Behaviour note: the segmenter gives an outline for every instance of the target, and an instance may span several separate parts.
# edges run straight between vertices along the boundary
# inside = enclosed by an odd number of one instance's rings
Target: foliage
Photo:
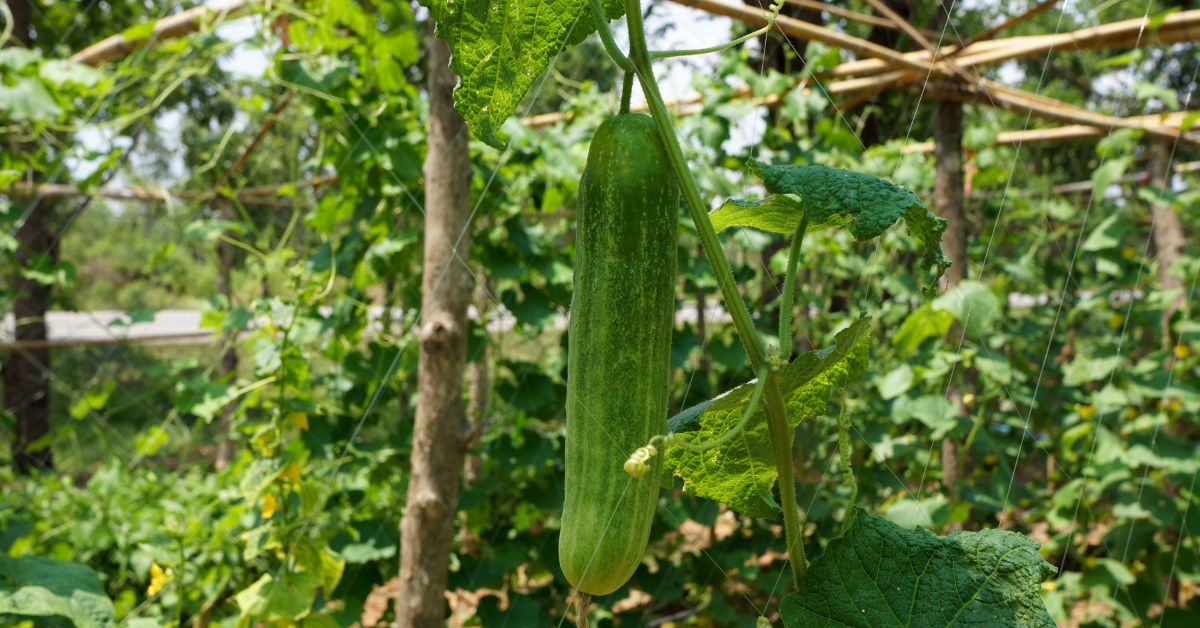
[[[739,513],[757,517],[774,517],[779,515],[779,507],[771,493],[777,477],[769,440],[767,421],[760,407],[738,438],[705,452],[673,447],[666,455],[666,466],[684,480],[685,491],[720,501]],[[827,400],[832,393],[859,379],[867,366],[868,328],[869,319],[863,318],[839,333],[826,348],[805,353],[780,370],[779,376],[791,426],[824,413]],[[667,427],[679,437],[694,443],[709,442],[734,428],[750,400],[752,383],[747,383],[689,409],[672,418]]]
[[[437,34],[452,48],[451,69],[461,82],[455,93],[456,108],[462,113],[476,138],[499,149],[505,143],[499,128],[514,112],[534,83],[563,48],[581,41],[596,28],[588,0],[539,0],[532,2],[517,0],[464,0],[459,8],[453,0],[427,0],[424,4],[437,24]],[[604,11],[609,20],[621,17],[624,5],[618,0],[603,0]]]
[[[936,537],[924,529],[908,530],[858,509],[848,530],[813,563],[811,575],[797,592],[784,598],[780,611],[786,626],[810,626],[830,621],[849,626],[932,626],[977,625],[1054,626],[1038,594],[1040,582],[1055,574],[1055,569],[1038,555],[1036,543],[1020,535],[1004,531],[957,532],[947,537]]]
[[[0,557],[0,615],[14,615],[20,617],[64,617],[70,620],[79,628],[102,628],[115,625],[114,608],[94,571],[84,565],[34,556],[16,558]]]
[[[154,206],[93,200],[74,221],[75,201],[54,207],[60,257],[32,270],[54,285],[57,308],[125,309],[132,320],[203,301],[205,324],[229,341],[202,347],[56,349],[52,393],[56,473],[16,478],[0,451],[0,553],[5,561],[70,560],[93,570],[121,622],[358,621],[394,575],[416,381],[413,325],[419,306],[424,99],[420,92],[424,18],[402,3],[279,3],[246,19],[257,33],[240,41],[207,29],[91,71],[60,62],[67,53],[146,17],[139,3],[110,2],[111,16],[51,2],[39,16],[37,52],[5,50],[2,62],[4,139],[34,149],[0,153],[0,183],[6,186],[32,167],[80,187],[138,184],[218,192],[210,199]],[[922,299],[924,238],[888,228],[871,244],[810,218],[793,319],[800,361],[838,352],[849,320],[872,339],[861,377],[828,405],[828,392],[812,397],[795,429],[797,485],[815,588],[838,584],[820,574],[848,567],[849,538],[904,538],[970,580],[979,574],[956,539],[1016,539],[977,531],[996,527],[1026,534],[1042,547],[1012,543],[1030,577],[996,594],[1030,605],[1040,599],[1054,622],[1083,625],[1191,624],[1200,610],[1196,479],[1200,333],[1192,307],[1161,321],[1173,295],[1158,288],[1148,203],[1167,202],[1193,237],[1199,228],[1194,173],[1180,173],[1173,191],[1128,181],[1146,154],[1135,133],[1070,144],[992,146],[1000,129],[1022,128],[1026,117],[967,105],[968,281],[934,299]],[[472,144],[474,212],[469,258],[483,267],[487,285],[472,332],[471,359],[491,374],[486,426],[472,451],[450,567],[450,610],[477,623],[546,623],[565,616],[571,591],[556,569],[566,357],[560,324],[570,302],[574,205],[588,137],[616,107],[611,92],[562,80],[593,76],[555,63],[547,40],[510,39],[533,63],[518,67],[485,121],[497,140],[519,102],[557,102],[574,118],[544,130],[507,123],[505,152]],[[897,182],[894,204],[859,203],[850,187],[769,189],[751,217],[782,211],[780,226],[726,231],[723,246],[757,329],[774,342],[788,236],[810,208],[837,224],[865,208],[903,217],[933,188],[933,158],[900,151],[903,140],[929,137],[928,95],[895,91],[852,111],[733,50],[693,78],[700,113],[678,120],[686,156],[707,200],[762,195],[745,176],[746,157],[819,180],[866,173]],[[787,578],[779,527],[699,496],[692,480],[672,480],[661,498],[644,567],[591,614],[595,625],[641,625],[680,613],[713,625],[745,625],[762,615],[777,623],[805,603],[780,601]],[[670,408],[687,409],[753,379],[746,358],[715,297],[716,283],[690,221],[681,215]],[[1093,49],[1014,63],[1024,86],[1097,110],[1135,113],[1162,109],[1164,93],[1142,87],[1084,90],[1115,76],[1135,76],[1187,96],[1193,48],[1185,45],[1120,57]],[[238,189],[335,174],[334,188],[284,187],[291,208],[226,203]],[[1027,34],[1142,13],[1085,2],[1074,15],[1049,11],[1012,31]],[[24,208],[18,198],[0,197],[0,254],[9,265]],[[215,295],[217,246],[230,238],[240,244],[229,296]],[[956,9],[953,22],[963,35],[1003,19],[999,5]],[[238,174],[224,176],[288,92],[297,94]],[[836,480],[848,470],[838,454],[838,418],[847,419],[855,488]],[[263,76],[224,73],[248,51],[268,59]],[[943,485],[943,437],[955,445],[962,467],[955,483]],[[804,60],[813,73],[837,63],[837,54],[811,43]],[[1193,246],[1173,271],[1191,288],[1200,272]],[[1100,195],[1053,193],[1051,185],[1084,180]],[[1035,552],[1058,572],[1034,590]],[[235,348],[240,367],[223,376],[216,369],[226,346]],[[234,454],[224,470],[211,464],[218,443],[231,442]],[[740,87],[779,104],[770,110],[740,98]],[[847,538],[840,535],[851,502],[874,514],[856,514]],[[767,434],[756,418],[750,451],[763,452]],[[717,436],[738,417],[727,412],[705,437]],[[830,25],[866,35],[866,27],[831,18]],[[276,593],[286,583],[304,594],[284,601]],[[951,536],[890,528],[882,519]],[[588,15],[574,2],[553,15]],[[1176,161],[1195,158],[1194,148],[1180,144]]]

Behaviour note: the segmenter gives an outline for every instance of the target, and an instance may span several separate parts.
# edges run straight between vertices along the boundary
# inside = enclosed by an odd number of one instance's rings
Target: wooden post
[[[967,255],[966,251],[967,227],[963,204],[964,188],[962,154],[963,115],[961,102],[939,101],[934,112],[933,130],[935,147],[935,183],[934,198],[935,212],[949,223],[943,237],[943,249],[953,265],[947,270],[942,281],[943,290],[951,289],[967,277]],[[959,466],[957,444],[953,438],[945,437],[941,444],[942,485],[950,495],[956,494]],[[962,401],[962,394],[957,385],[952,385],[949,390],[950,399],[958,406],[961,415],[965,410]],[[950,340],[957,345],[957,339]]]
[[[234,292],[232,278],[235,252],[232,245],[221,239],[217,244],[218,267],[217,286],[219,293],[225,297],[225,306],[229,312],[233,309]],[[218,470],[227,467],[232,458],[233,444],[230,440],[229,432],[236,403],[230,403],[222,408],[217,419],[217,439],[214,458],[214,465]],[[236,385],[238,367],[237,332],[231,331],[223,335],[222,342],[224,347],[218,367],[218,377],[230,385]]]
[[[430,115],[425,166],[425,214],[421,326],[419,332],[418,401],[412,440],[411,467],[405,512],[401,524],[400,590],[396,608],[397,625],[401,628],[440,626],[444,622],[448,556],[452,540],[463,453],[462,431],[466,416],[462,397],[467,335],[467,309],[472,295],[468,267],[471,162],[464,120],[453,107],[452,94],[456,79],[449,69],[450,52],[444,41],[434,38],[431,21],[428,39],[428,84]]]
[[[48,443],[34,444],[50,434],[50,351],[44,346],[40,348],[16,349],[9,352],[2,367],[4,387],[3,410],[14,417],[14,434],[11,442],[15,471],[20,474],[28,474],[37,469],[48,469],[53,467],[52,452]],[[13,295],[14,337],[15,342],[47,343],[47,332],[45,319],[51,288],[25,276],[20,272],[52,253],[52,236],[50,229],[51,204],[37,195],[24,200],[22,218],[16,230],[17,249],[14,253],[15,266],[11,280]],[[29,48],[32,44],[29,1],[25,0],[9,1],[13,22],[12,43]],[[32,145],[17,145],[12,148],[18,152],[32,153]],[[29,172],[30,181],[39,178],[39,173]]]
[[[1151,204],[1153,239],[1156,253],[1158,286],[1163,290],[1177,290],[1179,294],[1166,306],[1161,323],[1162,345],[1168,352],[1175,346],[1171,336],[1171,318],[1184,305],[1185,295],[1184,279],[1179,275],[1173,274],[1169,271],[1181,256],[1185,244],[1183,229],[1179,215],[1172,202],[1157,202]],[[1164,141],[1153,141],[1149,150],[1149,186],[1168,191],[1170,187],[1172,144]]]

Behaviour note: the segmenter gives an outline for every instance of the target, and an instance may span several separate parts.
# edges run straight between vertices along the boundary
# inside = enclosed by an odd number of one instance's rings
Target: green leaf
[[[1053,575],[1056,569],[1039,556],[1037,543],[1021,535],[1003,531],[957,532],[947,537],[936,536],[924,529],[908,530],[858,508],[852,524],[843,537],[832,541],[824,553],[812,562],[798,592],[784,598],[779,609],[785,626],[922,627],[961,626],[1055,626],[1039,595],[1040,582]]]
[[[803,206],[800,201],[785,195],[770,195],[766,198],[759,200],[749,200],[729,199],[719,208],[709,214],[715,231],[720,232],[731,227],[751,227],[774,233],[790,235],[794,233],[803,212]],[[815,230],[811,223],[807,230]]]
[[[0,50],[0,67],[15,70],[20,70],[31,65],[38,64],[43,58],[40,50],[23,48],[24,47],[7,47]]]
[[[1082,246],[1083,251],[1093,252],[1113,249],[1120,246],[1127,229],[1125,224],[1120,221],[1120,215],[1114,214],[1109,216],[1093,229]]]
[[[116,626],[115,610],[95,572],[85,565],[35,556],[28,556],[16,558],[0,556],[0,616],[13,615],[32,617],[66,617],[79,628]]]
[[[929,438],[936,440],[941,439],[957,425],[957,407],[944,397],[940,395],[925,395],[914,399],[905,397],[896,401],[893,407],[893,418],[899,423],[915,420],[921,423],[930,430]]]
[[[1085,354],[1080,354],[1070,363],[1065,366],[1063,370],[1064,377],[1063,381],[1064,385],[1073,387],[1107,377],[1118,368],[1125,364],[1126,359],[1120,355],[1103,357]]]
[[[934,309],[950,312],[957,321],[964,326],[972,339],[978,339],[981,333],[988,329],[1000,312],[1001,306],[1000,300],[986,284],[972,280],[964,280],[939,297],[933,303]]]
[[[121,34],[122,37],[130,42],[135,42],[148,40],[154,33],[157,22],[152,20],[133,25],[125,29]]]
[[[875,382],[880,392],[881,397],[886,400],[894,399],[908,390],[913,385],[914,374],[912,368],[907,364],[903,363],[885,375],[877,378]]]
[[[1093,194],[1094,198],[1099,199],[1103,198],[1105,192],[1109,186],[1119,181],[1132,161],[1129,157],[1123,157],[1106,160],[1092,173],[1093,189]]]
[[[760,407],[740,436],[722,445],[701,453],[678,447],[667,448],[664,466],[683,478],[685,491],[722,502],[743,514],[761,517],[775,516],[779,510],[771,491],[777,477],[764,410]],[[802,420],[824,413],[830,392],[862,376],[867,362],[869,318],[863,317],[838,334],[832,344],[824,349],[808,352],[780,370],[778,380],[785,402],[788,422],[793,427]],[[668,422],[668,431],[693,443],[710,441],[724,434],[739,422],[751,395],[754,381],[686,410]]]
[[[588,0],[420,0],[422,5],[428,8],[437,25],[436,34],[447,42],[452,54],[450,68],[460,81],[454,95],[456,106],[476,138],[496,148],[503,148],[506,141],[499,128],[514,112],[536,80],[541,77],[554,57],[566,46],[578,43],[595,29]],[[605,13],[610,20],[623,16],[623,3],[618,0],[601,0]]]
[[[40,81],[33,77],[18,77],[15,83],[10,86],[0,81],[0,111],[15,121],[46,121],[55,119],[62,115],[63,111],[52,95]]]
[[[148,428],[136,436],[135,441],[135,446],[137,453],[141,456],[153,456],[166,445],[170,443],[170,434],[162,427],[158,425],[153,425]]]
[[[234,596],[242,617],[268,621],[287,621],[297,619],[309,611],[321,583],[317,576],[308,572],[292,573],[285,572],[278,581],[269,574],[265,574],[256,582]]]
[[[81,420],[93,412],[102,410],[107,404],[116,387],[116,381],[108,380],[102,384],[87,391],[70,407],[69,412],[74,419]]]
[[[906,357],[918,348],[927,338],[943,336],[949,329],[954,320],[953,314],[945,310],[935,309],[931,303],[927,303],[907,317],[893,336],[893,344],[900,357]]]
[[[951,264],[941,250],[941,239],[947,223],[930,212],[918,196],[909,189],[872,175],[820,165],[772,165],[752,160],[750,167],[763,182],[768,192],[777,195],[760,201],[728,201],[711,215],[715,227],[749,226],[779,233],[793,233],[804,214],[808,219],[808,232],[846,225],[857,240],[863,241],[877,237],[903,217],[910,232],[921,242],[924,255],[923,264],[936,267],[938,279]],[[755,216],[755,209],[767,212],[763,217]],[[799,201],[779,195],[795,195]]]
[[[40,76],[46,82],[56,85],[73,84],[88,88],[93,87],[103,81],[106,75],[102,72],[86,65],[65,60],[45,61],[40,68]]]

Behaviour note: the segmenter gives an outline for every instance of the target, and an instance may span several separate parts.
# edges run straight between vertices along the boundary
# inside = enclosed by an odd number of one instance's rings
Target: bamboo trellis
[[[961,45],[934,47],[927,38],[937,34],[917,29],[896,15],[873,16],[812,0],[785,0],[796,6],[818,10],[854,21],[904,31],[922,43],[923,50],[902,53],[850,35],[790,17],[778,16],[776,26],[788,36],[818,41],[856,54],[861,58],[845,62],[816,77],[834,80],[820,86],[828,95],[869,95],[927,78],[938,78],[936,96],[954,99],[979,101],[992,106],[1020,111],[1065,124],[1057,127],[1000,132],[994,142],[999,145],[1104,136],[1116,128],[1141,129],[1152,136],[1200,145],[1200,135],[1182,127],[1190,121],[1185,112],[1123,118],[1098,113],[966,73],[970,69],[1064,49],[1126,48],[1200,40],[1200,10],[1174,12],[1161,19],[1136,18],[1064,33],[987,39],[994,35],[1054,6],[1057,0],[1046,0],[1017,16],[972,37]],[[147,45],[188,34],[241,14],[256,4],[254,0],[218,0],[157,21],[148,39],[131,39],[123,35],[113,35],[72,55],[72,61],[96,66]],[[45,184],[30,187],[19,184],[3,191],[15,195],[41,194],[46,197],[91,196],[120,200],[159,201],[174,199],[208,201],[219,194],[151,188],[81,190],[69,185]],[[673,2],[754,25],[766,25],[766,15],[746,5],[724,0],[672,0]],[[293,202],[273,195],[282,185],[240,189],[233,196],[241,202],[290,208]],[[695,95],[668,102],[677,115],[687,115],[702,109],[702,96]],[[572,119],[571,112],[556,112],[522,119],[526,126],[541,127]],[[320,187],[336,182],[336,177],[320,177],[296,186]],[[919,142],[902,149],[907,153],[932,151],[932,142]],[[780,100],[779,95],[753,99],[756,104],[771,106]],[[751,98],[748,87],[735,91],[734,98]]]
[[[1200,136],[1180,127],[1186,121],[1185,112],[1125,118],[1096,113],[1067,103],[977,77],[968,82],[947,63],[951,60],[960,68],[972,68],[1064,49],[1123,48],[1200,40],[1200,10],[1175,12],[1158,22],[1152,18],[1139,18],[1052,35],[1025,36],[991,40],[971,38],[964,47],[950,46],[904,54],[843,33],[781,15],[776,22],[781,31],[790,36],[818,41],[867,57],[843,63],[816,77],[838,79],[822,84],[822,90],[830,95],[873,93],[929,77],[944,81],[958,79],[959,86],[944,97],[978,100],[997,107],[1021,111],[1068,125],[1054,128],[1004,133],[997,138],[1002,143],[1063,140],[1106,135],[1114,128],[1141,128],[1150,135],[1200,145]],[[764,14],[743,4],[716,0],[671,0],[677,3],[759,26],[768,23]],[[524,118],[525,125],[539,127],[571,119],[570,111]],[[985,33],[997,33],[1053,6],[1054,1],[1047,1]],[[696,95],[669,102],[681,116],[698,110],[703,96]],[[924,141],[908,152],[924,152],[931,144]],[[749,88],[736,91],[734,97],[750,97]],[[761,104],[774,104],[779,97],[755,100]]]

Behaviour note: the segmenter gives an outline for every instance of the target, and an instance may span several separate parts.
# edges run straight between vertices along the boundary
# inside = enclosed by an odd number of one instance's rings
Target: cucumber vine
[[[631,52],[626,56],[617,45],[598,0],[591,0],[593,16],[604,47],[617,66],[634,74],[640,83],[654,121],[681,189],[692,220],[696,227],[707,258],[714,271],[722,297],[732,317],[740,339],[748,354],[752,368],[761,381],[779,484],[787,543],[787,551],[796,585],[802,580],[808,565],[801,536],[792,467],[792,432],[787,423],[783,398],[765,346],[742,299],[694,177],[688,167],[669,112],[662,97],[651,66],[653,56],[648,48],[643,25],[640,0],[624,0]]]

